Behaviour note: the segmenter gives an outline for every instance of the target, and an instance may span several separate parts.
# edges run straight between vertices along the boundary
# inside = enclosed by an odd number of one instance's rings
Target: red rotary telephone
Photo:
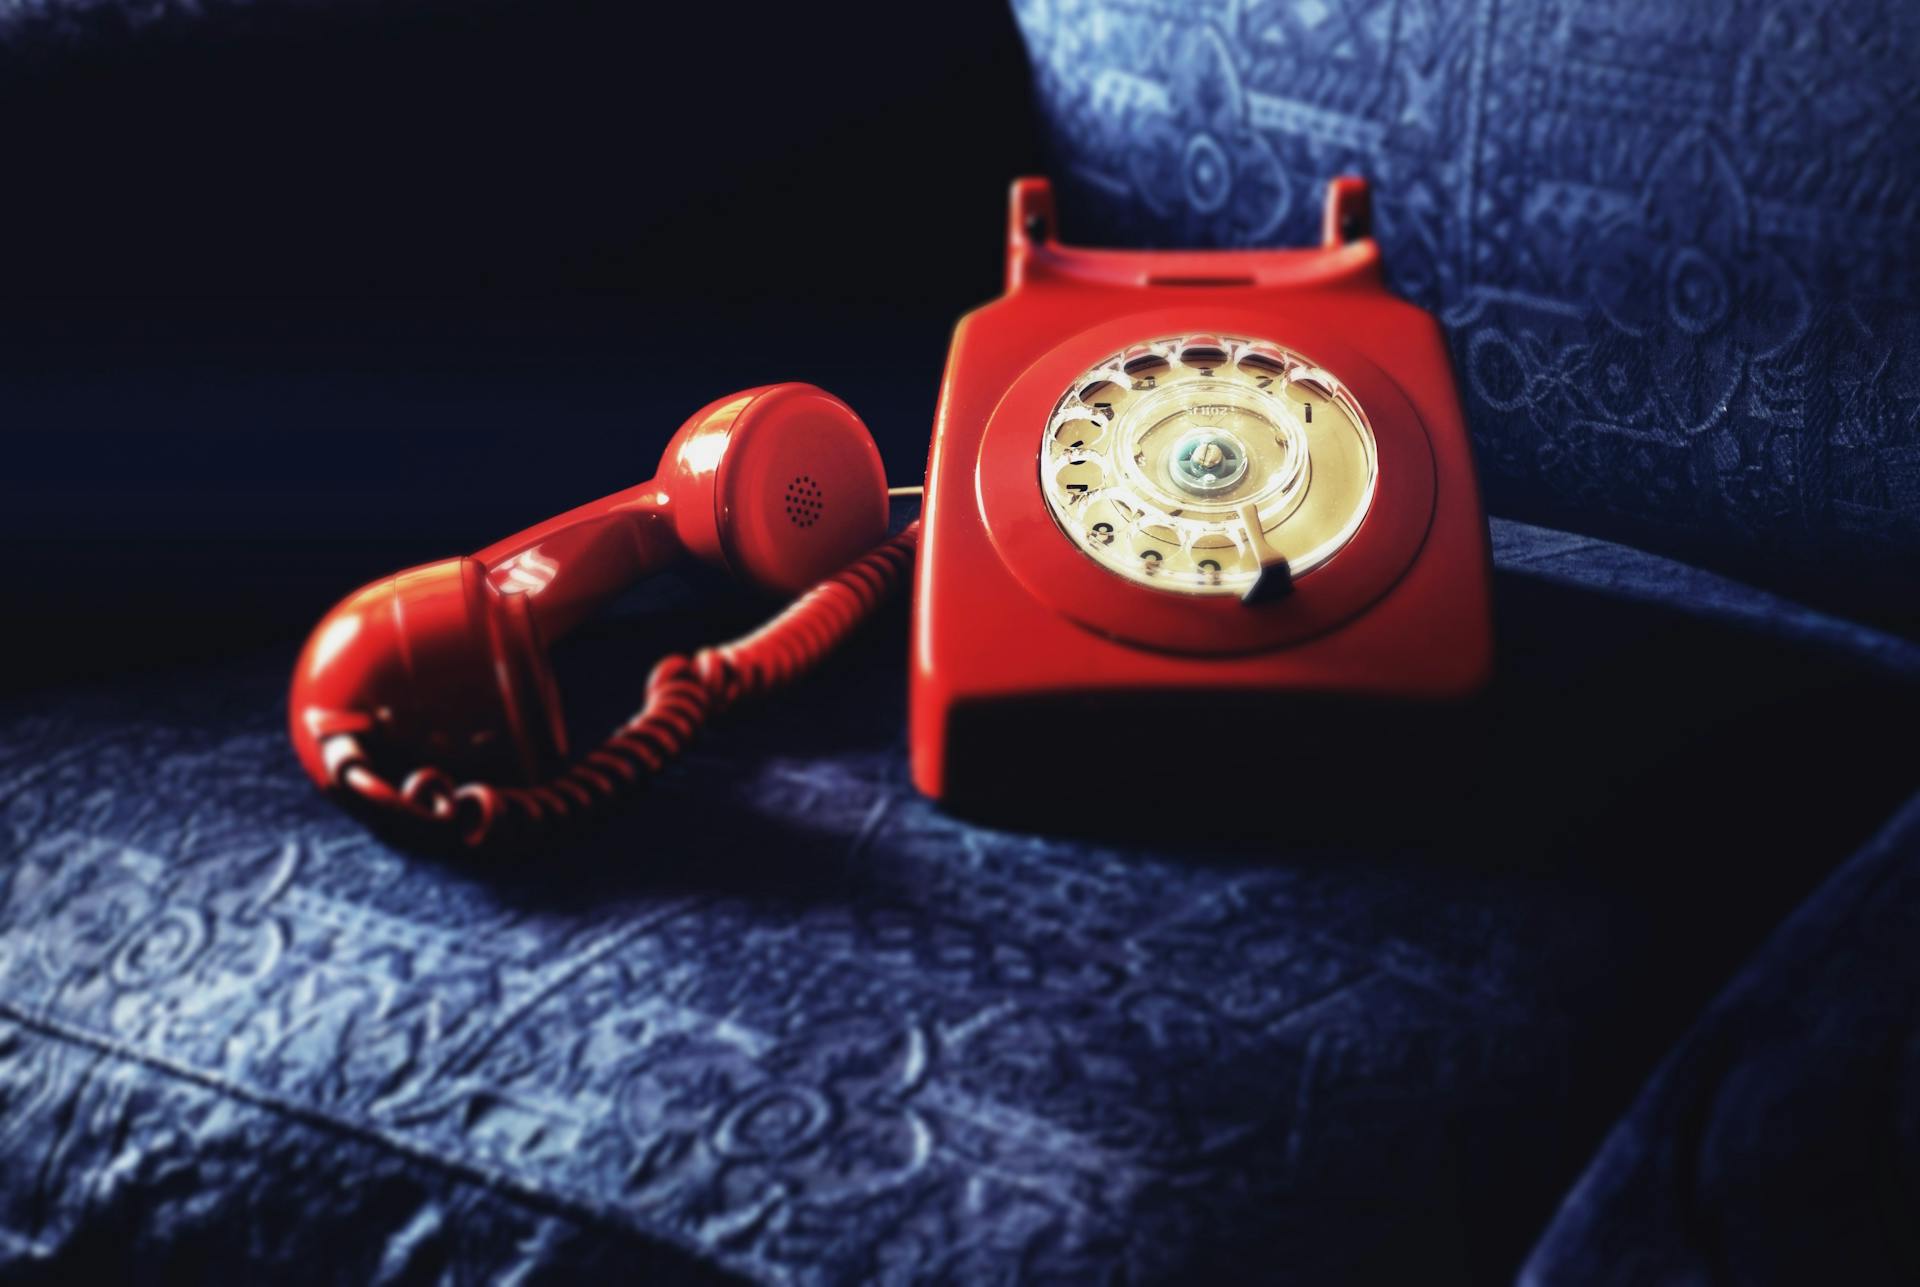
[[[320,622],[296,663],[289,722],[301,763],[321,787],[380,816],[480,847],[588,814],[659,771],[719,709],[795,679],[843,639],[916,563],[910,710],[913,781],[929,796],[960,801],[1019,790],[1062,754],[1055,736],[1129,739],[1147,711],[1196,731],[1218,755],[1281,759],[1256,726],[1326,707],[1429,704],[1472,695],[1490,676],[1489,554],[1471,456],[1443,338],[1433,318],[1385,291],[1363,181],[1344,177],[1330,186],[1322,246],[1303,250],[1134,252],[1065,247],[1054,238],[1051,192],[1043,179],[1014,185],[1004,293],[957,326],[937,413],[921,522],[886,540],[888,491],[873,439],[847,405],[808,384],[769,385],[710,403],[672,437],[656,478],[568,512],[471,555],[407,569],[354,592]],[[597,749],[570,761],[546,647],[640,577],[690,555],[780,594],[806,593],[754,635],[654,667],[644,708]]]

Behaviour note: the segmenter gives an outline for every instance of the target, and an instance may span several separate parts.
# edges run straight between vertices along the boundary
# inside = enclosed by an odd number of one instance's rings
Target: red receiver
[[[422,565],[376,580],[345,598],[317,625],[298,660],[290,695],[290,730],[301,764],[320,787],[389,803],[401,798],[416,815],[452,814],[455,777],[539,784],[566,762],[566,737],[547,647],[640,578],[690,556],[787,597],[840,570],[885,540],[889,510],[882,461],[864,424],[846,404],[812,385],[769,385],[716,400],[689,419],[669,441],[656,477],[548,520],[475,553]],[[639,741],[622,756],[619,736],[594,755],[619,759],[581,777],[589,795],[659,766],[661,744],[690,737],[689,718],[666,719],[667,734],[646,732],[644,711],[623,731]],[[476,816],[498,811],[504,796],[527,796],[526,809],[560,812],[578,795],[557,778],[520,792],[481,787]],[[703,719],[715,695],[731,699],[742,677],[730,672],[726,688],[694,701]],[[721,660],[737,672],[741,660],[731,653]]]

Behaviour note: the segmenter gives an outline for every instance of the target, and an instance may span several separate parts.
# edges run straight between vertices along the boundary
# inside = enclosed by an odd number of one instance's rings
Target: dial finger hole
[[[1055,486],[1062,502],[1070,508],[1082,507],[1103,489],[1106,475],[1096,462],[1090,460],[1074,463],[1063,457],[1055,481]]]
[[[1203,335],[1191,337],[1184,342],[1180,349],[1180,360],[1186,366],[1200,370],[1202,374],[1212,374],[1214,370],[1225,364],[1227,357],[1226,345],[1216,337]]]
[[[1287,382],[1288,392],[1295,397],[1305,397],[1326,401],[1334,399],[1333,384],[1324,372],[1311,369],[1294,372]]]
[[[1324,426],[1327,422],[1328,405],[1336,400],[1336,383],[1326,372],[1311,368],[1296,368],[1289,376],[1286,388],[1289,406],[1298,416],[1303,426],[1312,431],[1316,425],[1316,413],[1320,418],[1318,424]]]
[[[1108,422],[1113,418],[1117,406],[1123,402],[1131,389],[1131,379],[1124,371],[1116,370],[1096,372],[1096,378],[1083,385],[1075,396],[1078,402]]]
[[[1106,432],[1104,423],[1094,418],[1074,416],[1062,419],[1052,435],[1051,448],[1054,455],[1073,464],[1087,463],[1103,450]]]
[[[1237,359],[1237,366],[1245,373],[1257,379],[1265,378],[1269,383],[1285,371],[1288,362],[1285,354],[1276,347],[1259,343],[1253,343],[1246,346]]]
[[[1112,547],[1130,525],[1114,503],[1114,490],[1109,488],[1090,496],[1078,513],[1081,522],[1085,524],[1085,540],[1089,547]]]
[[[1130,379],[1132,390],[1139,391],[1156,387],[1171,371],[1171,363],[1165,353],[1151,346],[1141,345],[1129,350],[1122,357],[1121,368]]]

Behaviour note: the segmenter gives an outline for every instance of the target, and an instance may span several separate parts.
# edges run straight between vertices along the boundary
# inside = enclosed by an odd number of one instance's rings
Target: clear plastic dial
[[[1126,578],[1169,593],[1251,596],[1256,587],[1290,583],[1331,559],[1358,532],[1372,499],[1377,467],[1375,439],[1363,411],[1338,377],[1284,346],[1246,337],[1187,335],[1149,340],[1110,355],[1086,370],[1061,396],[1050,415],[1038,455],[1042,489],[1060,529],[1094,560]]]

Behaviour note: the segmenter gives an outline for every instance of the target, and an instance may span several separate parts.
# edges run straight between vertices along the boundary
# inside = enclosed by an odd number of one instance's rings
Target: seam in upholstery
[[[1492,550],[1495,569],[1524,577],[1610,593],[1632,601],[1668,606],[1693,618],[1725,622],[1739,629],[1771,634],[1851,658],[1909,682],[1920,676],[1920,646],[1886,631],[1864,625],[1711,570],[1634,547],[1594,537],[1580,537],[1545,548],[1514,553],[1501,551],[1500,527],[1531,532],[1558,532],[1510,519],[1494,519]],[[1631,557],[1631,562],[1609,568],[1605,580],[1594,576],[1582,561],[1602,551],[1617,551]],[[1678,569],[1711,595],[1676,596],[1666,592],[1661,577],[1670,577]],[[1769,621],[1785,621],[1786,627],[1769,629]]]
[[[490,1169],[468,1159],[453,1159],[427,1150],[377,1128],[345,1120],[226,1079],[171,1058],[131,1046],[42,1013],[0,999],[0,1014],[46,1037],[143,1067],[305,1125],[369,1144],[417,1164],[450,1174],[465,1183],[475,1183],[538,1213],[563,1215],[644,1243],[656,1243],[689,1257],[697,1268],[711,1268],[715,1263],[735,1274],[750,1276],[750,1267],[678,1231],[641,1224],[586,1198],[553,1193],[508,1173]]]

